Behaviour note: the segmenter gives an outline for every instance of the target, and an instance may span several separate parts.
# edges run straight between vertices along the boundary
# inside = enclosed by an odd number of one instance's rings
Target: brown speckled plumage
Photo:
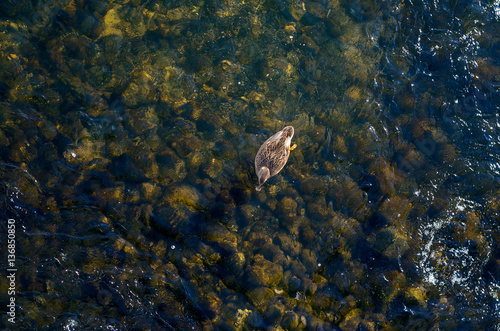
[[[256,155],[255,160],[255,168],[259,181],[259,185],[255,188],[258,192],[264,183],[271,177],[275,175],[281,171],[285,165],[289,157],[291,148],[291,140],[294,134],[294,129],[292,126],[288,126],[272,136],[263,143]]]

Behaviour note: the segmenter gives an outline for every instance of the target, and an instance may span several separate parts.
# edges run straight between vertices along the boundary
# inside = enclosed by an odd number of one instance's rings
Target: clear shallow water
[[[16,220],[16,326],[7,320],[8,278],[1,278],[2,327],[32,329],[60,328],[273,329],[483,329],[499,329],[499,104],[499,4],[495,2],[307,2],[291,3],[278,1],[158,3],[50,2],[7,2],[2,4],[0,167],[2,194],[2,233],[7,237],[8,218]],[[286,125],[295,126],[297,146],[283,172],[272,179],[257,195],[253,158],[263,140]],[[5,243],[0,267],[8,269]]]

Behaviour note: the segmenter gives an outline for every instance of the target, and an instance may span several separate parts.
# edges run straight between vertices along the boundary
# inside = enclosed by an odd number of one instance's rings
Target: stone
[[[274,295],[272,290],[266,287],[258,287],[254,289],[247,292],[247,295],[250,300],[256,307],[260,306],[264,304]]]
[[[215,224],[211,225],[208,225],[204,234],[202,235],[207,239],[217,243],[224,249],[232,252],[236,251],[238,243],[238,236],[234,233],[223,226],[219,224]]]
[[[259,328],[264,328],[265,326],[263,319],[259,313],[255,311],[252,311],[248,316],[246,321],[248,326],[249,326],[252,328],[261,329]]]
[[[307,224],[306,224],[300,228],[300,233],[302,241],[309,244],[313,243],[316,236],[316,232]]]
[[[371,163],[370,168],[370,172],[375,175],[379,183],[381,191],[391,197],[395,195],[397,189],[401,184],[403,180],[403,176],[399,172],[396,166],[390,164],[382,158],[377,158]]]
[[[412,209],[412,205],[407,198],[400,196],[394,196],[389,199],[385,199],[379,209],[379,211],[387,220],[388,224],[396,227],[404,223],[407,219]]]
[[[287,312],[283,317],[280,324],[283,329],[288,330],[292,330],[296,329],[299,324],[299,317],[296,313],[292,312]]]
[[[422,285],[418,285],[418,286],[409,287],[406,291],[405,293],[406,301],[411,303],[413,301],[414,306],[415,305],[420,305],[424,307],[427,307],[428,292]]]
[[[300,191],[308,195],[317,194],[321,194],[325,192],[327,187],[327,183],[323,180],[319,178],[311,178],[304,181],[300,184]]]
[[[246,281],[250,284],[254,286],[259,286],[272,287],[278,284],[282,280],[283,272],[283,267],[267,260],[261,255],[257,253],[253,258],[249,266],[247,266],[245,274]]]
[[[213,179],[217,179],[220,175],[224,168],[224,163],[222,160],[215,158],[210,158],[207,163],[204,164],[204,166],[203,170],[206,175]]]
[[[227,261],[229,268],[234,274],[239,275],[244,271],[244,267],[246,262],[246,258],[244,253],[238,252],[233,252],[229,257]]]
[[[198,171],[200,166],[207,161],[207,158],[206,154],[201,151],[196,151],[188,154],[186,158],[186,164],[188,172],[195,174]]]
[[[283,304],[279,303],[275,303],[267,307],[266,308],[263,312],[263,316],[265,320],[268,324],[273,324],[280,319],[283,314],[285,310],[285,306]]]
[[[186,169],[185,162],[181,159],[171,150],[165,148],[163,152],[157,155],[156,158],[159,169],[159,177],[161,184],[166,185],[181,181],[186,177],[187,173]]]
[[[315,253],[311,250],[307,249],[303,249],[300,255],[302,263],[303,263],[307,270],[311,273],[317,270],[317,257]]]
[[[287,234],[279,233],[275,238],[280,246],[282,250],[291,256],[295,256],[299,254],[302,248],[302,244],[298,241],[293,239],[288,235]]]
[[[297,204],[292,198],[288,197],[284,197],[281,201],[279,205],[279,207],[282,213],[288,216],[295,216],[297,213]]]
[[[340,323],[340,327],[344,330],[356,330],[358,326],[361,322],[362,320],[361,316],[362,312],[362,310],[358,308],[356,308],[349,311],[344,318],[344,320]]]
[[[404,255],[409,248],[409,246],[406,240],[400,237],[397,237],[387,248],[384,253],[388,257],[392,259],[398,259],[403,255]]]
[[[141,185],[141,192],[144,199],[149,201],[154,200],[159,196],[161,192],[161,188],[155,184],[150,182],[146,182]]]
[[[213,315],[214,316],[216,316],[220,314],[223,302],[222,301],[217,295],[215,292],[211,291],[204,296],[201,301]]]
[[[177,140],[172,143],[172,147],[181,158],[185,158],[192,152],[196,152],[200,151],[203,147],[203,143],[196,135],[190,134],[192,135],[183,135]]]

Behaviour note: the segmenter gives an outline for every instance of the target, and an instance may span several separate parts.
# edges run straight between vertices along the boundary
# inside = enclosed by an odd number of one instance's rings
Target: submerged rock
[[[279,233],[275,238],[275,239],[280,246],[281,249],[285,252],[291,256],[296,256],[301,253],[302,248],[302,244],[298,241],[291,238],[291,236],[285,234]]]
[[[180,185],[169,188],[169,193],[164,197],[163,201],[170,203],[174,205],[181,205],[186,207],[192,211],[199,211],[203,210],[207,208],[209,204],[208,200],[200,193],[200,191],[193,187],[188,185]]]
[[[162,185],[168,185],[172,183],[181,181],[187,176],[187,172],[186,167],[184,160],[180,159],[174,152],[166,148],[160,153],[156,157],[159,169],[159,178]]]
[[[289,216],[295,216],[297,213],[297,204],[292,198],[288,197],[284,197],[281,201],[279,205],[280,211],[281,209],[282,214]]]
[[[237,235],[221,225],[217,224],[208,225],[204,233],[204,237],[211,241],[213,241],[217,243],[224,249],[231,252],[235,252],[237,248],[239,240]],[[236,255],[236,260],[238,260],[242,257],[240,255]],[[244,263],[244,258],[243,261],[235,261],[240,264]]]
[[[144,199],[148,201],[154,201],[159,196],[161,192],[161,188],[155,184],[153,183],[147,183],[147,182],[142,184],[141,188],[141,192]]]
[[[241,275],[244,270],[244,268],[246,261],[246,257],[244,253],[240,252],[233,252],[227,260],[228,267],[237,275]]]
[[[295,330],[299,324],[299,317],[296,313],[292,312],[289,312],[285,313],[280,323],[281,327],[286,330]]]
[[[246,269],[245,273],[245,277],[249,284],[255,286],[259,286],[272,287],[276,285],[281,281],[283,274],[283,270],[282,266],[267,260],[261,255],[257,253],[252,259]]]
[[[274,295],[273,291],[267,287],[257,287],[247,292],[247,296],[256,307],[258,307],[266,303],[269,299],[273,297]]]

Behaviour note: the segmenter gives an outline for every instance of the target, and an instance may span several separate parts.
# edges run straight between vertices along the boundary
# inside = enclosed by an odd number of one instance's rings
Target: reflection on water
[[[206,329],[419,329],[500,329],[499,206],[500,201],[499,110],[500,55],[498,2],[454,1],[275,1],[103,2],[69,1],[35,2],[11,1],[0,4],[0,160],[2,233],[7,234],[7,219],[16,220],[16,325],[10,323],[4,307],[0,326],[10,328]],[[253,159],[263,140],[286,125],[294,125],[297,146],[283,171],[257,193]],[[6,308],[8,280],[1,277],[1,305]],[[6,252],[0,266],[7,270]]]

